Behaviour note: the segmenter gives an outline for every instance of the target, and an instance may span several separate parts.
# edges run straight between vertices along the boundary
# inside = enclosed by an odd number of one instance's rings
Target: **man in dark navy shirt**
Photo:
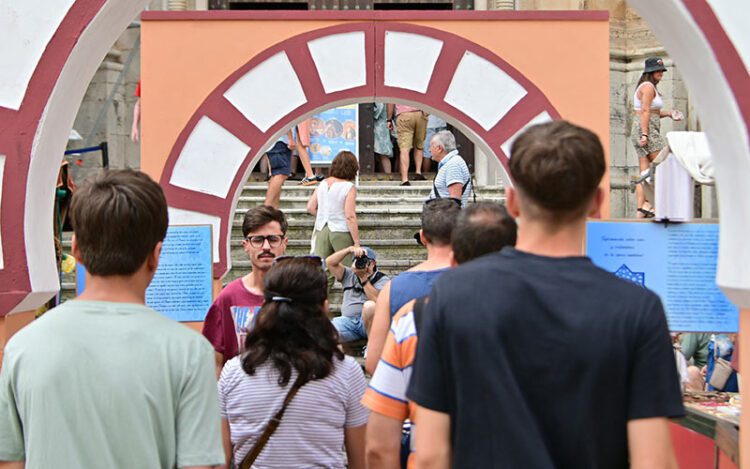
[[[513,144],[510,172],[516,186],[507,190],[507,209],[518,221],[518,245],[480,258],[443,275],[435,285],[426,308],[408,397],[416,402],[419,428],[415,433],[417,467],[597,468],[676,467],[667,417],[680,416],[684,413],[670,338],[662,305],[656,294],[607,273],[582,256],[586,217],[598,214],[604,191],[598,186],[605,171],[604,151],[596,134],[563,121],[537,125],[524,132]]]

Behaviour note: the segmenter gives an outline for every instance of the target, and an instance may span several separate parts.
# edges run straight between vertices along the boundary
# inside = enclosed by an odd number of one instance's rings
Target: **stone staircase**
[[[358,188],[357,213],[362,245],[374,249],[378,256],[378,269],[391,277],[425,260],[427,251],[417,244],[413,236],[420,228],[420,217],[422,206],[432,187],[432,181],[411,182],[411,186],[403,187],[396,181],[361,181]],[[281,198],[281,209],[287,216],[289,224],[287,255],[306,255],[310,253],[310,242],[315,218],[306,212],[306,204],[315,187],[296,186],[294,181],[289,181],[284,187]],[[239,201],[232,230],[231,244],[232,250],[232,268],[225,278],[225,283],[246,274],[250,271],[250,263],[241,247],[242,236],[241,225],[244,214],[249,207],[264,203],[266,183],[249,183],[245,187]],[[504,202],[504,192],[500,185],[477,189],[477,200]],[[329,293],[329,302],[333,313],[338,314],[342,293],[341,285],[337,282]]]
[[[403,187],[396,181],[361,181],[358,188],[357,211],[362,245],[374,249],[378,255],[378,268],[391,277],[425,260],[426,252],[412,237],[420,228],[420,216],[422,205],[431,190],[431,181],[412,182],[411,186]],[[309,255],[314,218],[306,212],[306,203],[315,188],[296,185],[296,181],[288,181],[283,189],[280,208],[286,213],[289,222],[287,255]],[[235,214],[230,240],[232,267],[223,280],[225,284],[248,273],[250,269],[250,263],[241,247],[242,236],[241,225],[246,209],[264,203],[267,183],[249,182],[241,194]],[[477,189],[477,200],[503,202],[505,197],[501,186],[491,186]],[[75,274],[67,274],[63,277],[62,292],[63,300],[75,296]],[[336,283],[330,293],[329,300],[333,314],[338,314],[342,293],[340,284]],[[70,252],[70,233],[66,233],[63,242],[64,251]]]

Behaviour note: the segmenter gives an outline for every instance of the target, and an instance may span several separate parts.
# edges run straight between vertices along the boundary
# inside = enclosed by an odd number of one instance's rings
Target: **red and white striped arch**
[[[6,32],[0,52],[0,220],[0,316],[13,311],[25,311],[38,307],[57,291],[58,283],[55,269],[51,227],[54,184],[68,134],[89,81],[109,48],[133,17],[147,4],[148,0],[39,0],[35,2],[0,2],[0,30]],[[629,0],[654,30],[680,68],[700,111],[715,158],[722,221],[718,282],[735,302],[743,307],[750,307],[750,251],[746,246],[746,235],[750,230],[750,199],[744,195],[750,175],[750,115],[748,102],[750,41],[744,20],[750,15],[745,0]],[[416,91],[388,90],[384,84],[380,95],[408,102],[424,102],[414,98]],[[481,137],[493,131],[482,126],[491,122],[478,114],[467,127]],[[444,102],[446,108],[425,102],[429,107],[457,117],[462,109],[458,102]],[[170,176],[168,190],[177,207],[183,202],[177,189],[181,179]],[[315,111],[306,96],[305,110],[290,111],[284,120],[291,121]],[[231,191],[250,163],[245,154],[227,193]],[[269,135],[280,131],[280,126],[257,131]],[[344,96],[345,91],[333,91],[327,94]],[[232,132],[231,122],[224,128]],[[462,12],[455,17],[474,14]]]
[[[528,125],[556,118],[560,115],[540,90],[517,70],[493,53],[456,35],[435,29],[403,23],[361,22],[323,28],[288,39],[266,50],[235,71],[211,93],[193,115],[173,146],[160,181],[166,193],[172,217],[184,223],[212,223],[215,227],[215,277],[221,277],[230,268],[229,235],[235,206],[248,172],[268,144],[295,121],[337,103],[384,101],[409,103],[449,117],[487,153],[496,155],[503,167],[507,165],[507,152],[513,137]],[[148,18],[162,18],[160,13],[150,13]]]

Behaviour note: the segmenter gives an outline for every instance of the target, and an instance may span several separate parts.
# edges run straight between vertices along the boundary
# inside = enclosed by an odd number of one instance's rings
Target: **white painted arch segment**
[[[502,142],[501,149],[509,159],[511,155],[510,151],[512,147],[513,143],[518,136],[531,126],[543,123],[552,121],[553,120],[547,111],[545,111],[534,117],[529,121],[519,130],[503,143]]]
[[[445,96],[445,101],[473,119],[486,130],[493,128],[511,108],[527,95],[527,91],[517,82],[502,70],[487,60],[471,52],[466,52],[460,62]]]
[[[630,4],[642,15],[679,67],[688,89],[696,91],[692,96],[702,119],[701,123],[706,133],[714,162],[720,213],[720,239],[716,282],[732,302],[742,308],[750,308],[750,251],[747,247],[747,234],[750,230],[750,198],[737,196],[747,192],[747,182],[750,178],[750,137],[748,133],[748,124],[741,114],[728,82],[705,36],[693,19],[682,0],[666,0],[655,2],[648,0],[629,0]],[[742,49],[742,44],[735,42],[735,48]]]
[[[721,23],[728,37],[734,44],[735,48],[743,61],[746,69],[750,69],[750,28],[748,28],[748,20],[750,17],[750,3],[746,0],[706,0]]]
[[[24,240],[31,293],[10,312],[21,312],[36,309],[59,292],[59,279],[56,266],[52,225],[55,186],[63,153],[80,104],[85,94],[90,79],[94,75],[112,44],[135,16],[142,10],[147,0],[134,0],[128,1],[108,0],[82,32],[60,72],[37,127],[31,151],[27,180],[24,214]],[[35,17],[40,9],[37,2],[29,2],[38,6],[29,14]],[[50,0],[50,4],[54,4],[60,0]]]
[[[5,164],[6,156],[1,154],[0,155],[0,210],[1,210],[2,206],[2,199],[3,179]],[[4,259],[1,228],[2,228],[1,222],[2,218],[2,212],[0,211],[0,271],[4,269]]]
[[[307,102],[301,83],[285,52],[279,52],[258,65],[249,71],[227,90],[224,96],[236,108],[254,125],[263,132],[267,131],[270,127],[290,112]]]
[[[204,116],[199,121],[192,131],[186,142],[176,163],[169,184],[187,189],[216,196],[222,198],[226,198],[234,178],[244,160],[250,151],[250,147],[230,132],[209,118]]]
[[[215,216],[194,211],[168,207],[169,225],[212,225],[212,257],[215,264],[219,259],[219,240],[221,232],[221,219]]]
[[[364,86],[366,82],[367,66],[365,48],[365,34],[361,30],[322,37],[308,42],[308,48],[315,64],[325,92],[330,93]]]
[[[27,88],[38,63],[46,48],[60,24],[76,0],[47,0],[42,7],[38,1],[19,1],[7,0],[0,2],[0,29],[2,40],[0,51],[0,105],[14,110],[19,109],[26,93]]]
[[[384,85],[391,87],[407,89],[421,93],[425,93],[432,78],[434,68],[443,46],[443,42],[437,39],[417,34],[392,31],[385,31],[384,60]]]

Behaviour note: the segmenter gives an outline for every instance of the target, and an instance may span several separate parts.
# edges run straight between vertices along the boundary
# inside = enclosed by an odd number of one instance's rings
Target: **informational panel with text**
[[[676,332],[725,332],[730,333],[738,331],[738,309],[725,297],[716,284],[716,272],[719,226],[713,223],[660,224],[651,222],[615,222],[591,221],[587,224],[586,248],[587,254],[595,264],[620,277],[650,289],[660,295],[666,311],[670,330]]]
[[[177,321],[185,322],[194,321],[203,321],[208,310],[212,303],[212,234],[210,225],[198,225],[194,226],[170,226],[164,241],[157,271],[146,292],[146,305]],[[85,286],[85,268],[78,263],[77,272],[77,294],[81,293]]]

